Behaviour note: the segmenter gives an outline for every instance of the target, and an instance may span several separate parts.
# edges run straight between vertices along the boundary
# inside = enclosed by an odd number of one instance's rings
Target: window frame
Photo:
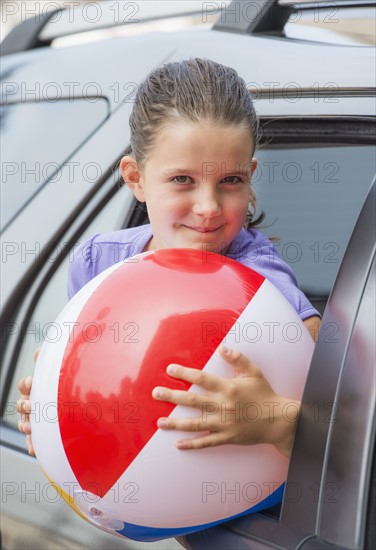
[[[7,404],[6,400],[14,377],[14,368],[17,362],[22,345],[24,336],[34,310],[42,295],[45,288],[71,250],[73,244],[79,240],[82,234],[120,189],[121,179],[119,168],[115,175],[110,176],[98,190],[69,226],[66,231],[56,243],[59,253],[57,257],[53,257],[54,251],[52,249],[52,257],[45,254],[37,274],[30,272],[26,283],[17,291],[17,304],[13,309],[10,316],[4,315],[2,322],[3,328],[2,375],[0,401],[1,405],[0,412],[1,417],[0,424],[2,434],[1,439],[1,444],[15,448],[26,453],[23,435],[15,431],[14,427],[7,424],[3,419]],[[131,207],[129,211],[124,212],[123,228],[131,226],[132,220],[136,215],[136,208]],[[9,323],[14,324],[20,328],[15,339],[8,333]],[[136,205],[134,199],[132,204]]]

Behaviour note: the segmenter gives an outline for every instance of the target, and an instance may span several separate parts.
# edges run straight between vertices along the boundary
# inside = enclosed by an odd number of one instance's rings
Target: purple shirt
[[[74,252],[74,257],[69,266],[68,281],[68,297],[71,298],[77,291],[98,274],[112,265],[142,252],[152,237],[152,232],[150,224],[112,232],[104,234],[97,234],[86,241]],[[291,268],[280,258],[276,249],[268,238],[258,230],[252,228],[248,230],[243,229],[234,240],[225,255],[257,271],[272,282],[288,300],[303,320],[315,315],[321,316],[313,307],[299,288],[294,274]]]

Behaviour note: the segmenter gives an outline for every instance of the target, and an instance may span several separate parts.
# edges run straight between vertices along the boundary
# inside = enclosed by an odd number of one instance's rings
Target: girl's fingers
[[[207,373],[201,370],[194,368],[185,367],[177,364],[172,364],[167,367],[167,372],[171,377],[178,378],[185,381],[189,382],[209,391],[214,392],[222,391],[226,382],[221,378],[212,374]]]
[[[16,406],[16,408],[17,412],[21,414],[21,415],[30,414],[31,410],[31,401],[24,396],[23,396],[17,401]]]
[[[181,405],[201,409],[203,401],[208,400],[203,396],[193,392],[178,390],[172,390],[168,388],[160,387],[155,387],[152,392],[152,397],[157,400],[167,402],[173,403],[177,405]]]
[[[29,377],[23,378],[18,382],[18,388],[20,392],[23,396],[29,396],[31,390],[32,382],[32,376],[27,376]]]
[[[28,421],[24,421],[21,419],[19,419],[18,422],[18,430],[22,433],[26,434],[27,435],[31,435],[31,429],[30,422]]]
[[[222,358],[229,364],[234,367],[235,370],[238,375],[244,375],[256,377],[261,377],[261,371],[243,354],[240,351],[228,348],[222,344],[219,348],[219,352]]]
[[[211,433],[211,434],[191,439],[185,439],[177,441],[176,445],[180,450],[201,449],[209,447],[213,447],[228,443],[229,443],[228,439],[224,434],[220,433]]]
[[[223,378],[198,369],[186,367],[176,364],[172,364],[167,367],[167,373],[172,377],[180,379],[196,385],[210,392],[222,392],[228,384],[228,380]],[[233,349],[229,349],[222,344],[218,349],[220,356],[229,364],[233,367],[238,375],[245,375],[259,377],[261,376],[261,371],[244,355],[239,351]]]
[[[26,438],[26,445],[28,452],[31,456],[35,456],[35,452],[32,444],[32,440],[30,435],[27,435]]]
[[[162,429],[167,430],[176,430],[194,432],[207,432],[213,430],[213,426],[201,415],[195,418],[182,419],[176,418],[162,418],[158,419],[157,426]]]
[[[18,388],[21,394],[23,395],[27,393],[27,388],[25,384],[25,382],[26,378],[22,378],[18,383]]]
[[[31,426],[29,421],[25,421],[23,425],[23,430],[26,435],[30,436],[31,434]]]
[[[37,349],[35,350],[33,358],[34,362],[36,362],[38,356],[40,351],[40,347],[37,347],[39,348],[35,348]]]
[[[23,432],[23,421],[20,419],[18,419],[17,424],[18,429],[22,434]]]

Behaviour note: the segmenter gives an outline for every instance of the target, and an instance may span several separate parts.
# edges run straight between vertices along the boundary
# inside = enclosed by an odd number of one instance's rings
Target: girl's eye
[[[228,176],[224,178],[223,177],[222,182],[224,183],[235,184],[243,182],[239,176]]]
[[[178,175],[180,176],[175,176],[173,179],[174,182],[180,184],[185,184],[192,183],[192,178],[188,177],[190,176]]]

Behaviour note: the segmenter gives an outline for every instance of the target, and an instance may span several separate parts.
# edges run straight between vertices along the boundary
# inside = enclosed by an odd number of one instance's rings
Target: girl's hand
[[[159,387],[154,389],[152,394],[155,399],[198,409],[202,412],[198,417],[186,419],[170,418],[159,418],[158,428],[208,433],[193,439],[179,440],[176,445],[180,449],[197,449],[225,444],[250,444],[271,443],[287,457],[290,453],[293,434],[301,403],[277,395],[261,372],[249,359],[239,352],[221,346],[219,351],[222,358],[235,369],[235,378],[226,379],[199,370],[178,365],[168,365],[167,372],[170,376],[184,380],[197,385],[206,390],[204,394]]]
[[[32,445],[31,432],[30,418],[31,406],[30,395],[32,384],[32,376],[29,376],[21,379],[18,383],[18,387],[20,392],[20,397],[17,402],[17,411],[21,416],[18,422],[18,428],[20,432],[26,434],[26,446],[28,451],[31,456],[36,456]],[[36,361],[40,348],[37,348],[34,354],[34,362]]]

